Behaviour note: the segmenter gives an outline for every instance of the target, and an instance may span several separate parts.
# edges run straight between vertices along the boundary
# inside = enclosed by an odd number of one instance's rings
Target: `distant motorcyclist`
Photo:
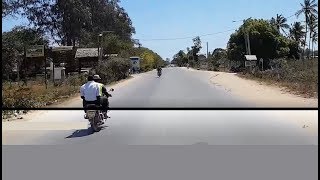
[[[112,97],[112,95],[108,93],[106,88],[105,85],[100,82],[101,80],[100,76],[98,75],[94,75],[93,78],[94,81],[98,84],[99,88],[100,99],[100,103],[103,109],[103,112],[105,116],[105,118],[111,118],[107,116],[107,110],[109,106],[109,104],[108,97]]]
[[[162,71],[162,70],[161,66],[158,66],[157,69],[157,71],[161,73]]]
[[[99,84],[94,81],[92,75],[89,75],[87,79],[88,81],[84,84],[81,86],[80,91],[80,95],[83,100],[83,106],[85,109],[87,105],[90,104],[94,104],[98,106],[100,105],[100,97],[101,97],[99,88]],[[86,110],[85,111],[86,113]]]

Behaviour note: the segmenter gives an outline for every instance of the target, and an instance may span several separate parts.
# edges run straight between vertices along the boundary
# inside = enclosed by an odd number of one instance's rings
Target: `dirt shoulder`
[[[304,97],[292,94],[286,91],[286,89],[278,86],[272,86],[262,82],[258,82],[254,80],[244,79],[238,76],[234,73],[217,72],[213,72],[211,77],[210,82],[214,84],[218,84],[228,89],[231,93],[249,100],[253,102],[258,106],[285,107],[318,107],[318,99],[314,98],[304,98]]]
[[[252,80],[239,77],[236,73],[218,72],[206,71],[210,77],[209,81],[213,84],[224,87],[228,91],[235,96],[240,97],[249,101],[255,104],[259,107],[318,107],[318,98],[307,98],[297,95],[291,93],[286,90],[286,88],[280,87],[275,85],[271,85],[263,82],[259,82],[255,80]],[[190,67],[189,71],[198,71],[200,70],[191,69]]]
[[[82,101],[80,97],[80,93],[77,93],[65,99],[61,99],[52,104],[45,107],[51,107],[56,108],[61,107],[82,108]],[[3,119],[2,122],[6,122],[10,123],[7,121],[22,122],[29,121],[33,118],[32,117],[41,115],[46,113],[48,111],[30,111],[25,114],[20,114],[15,117],[12,117],[7,119]],[[128,83],[137,80],[140,76],[139,74],[135,74],[130,77],[126,79],[121,80],[107,85],[107,89],[114,88],[115,90],[120,87],[124,86]]]

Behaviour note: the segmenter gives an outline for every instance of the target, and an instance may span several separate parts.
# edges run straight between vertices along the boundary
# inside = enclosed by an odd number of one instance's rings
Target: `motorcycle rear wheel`
[[[96,116],[91,122],[91,127],[94,132],[99,132],[101,129],[100,125],[98,124],[99,122],[99,116]]]

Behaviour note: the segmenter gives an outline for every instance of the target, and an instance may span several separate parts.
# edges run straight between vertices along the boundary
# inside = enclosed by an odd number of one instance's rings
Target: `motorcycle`
[[[161,69],[160,71],[159,69],[157,73],[157,74],[159,78],[162,74]]]
[[[97,132],[101,130],[103,123],[104,125],[104,120],[107,119],[107,114],[101,110],[97,109],[97,106],[94,104],[88,104],[87,107],[88,109],[85,115],[85,119],[88,119],[90,123],[90,125],[94,132]],[[112,88],[107,92],[114,91],[114,89]]]

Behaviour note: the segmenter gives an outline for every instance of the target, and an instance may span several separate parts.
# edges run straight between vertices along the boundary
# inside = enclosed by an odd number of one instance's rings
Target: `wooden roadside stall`
[[[98,54],[98,48],[78,48],[75,55],[75,58],[79,66],[78,67],[78,72],[81,73],[82,69],[93,69],[97,66],[99,61]]]
[[[70,72],[76,72],[77,70],[77,63],[74,59],[76,48],[73,46],[60,46],[58,47],[52,47],[51,54],[52,61],[53,65],[53,67],[58,67],[65,68],[65,73],[67,74]],[[51,69],[54,71],[55,68]],[[54,72],[53,73],[54,75]]]

